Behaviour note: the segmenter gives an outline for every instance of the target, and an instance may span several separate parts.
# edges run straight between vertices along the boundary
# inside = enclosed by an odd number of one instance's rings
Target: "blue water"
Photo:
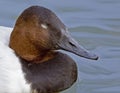
[[[100,57],[98,61],[94,61],[82,58],[81,58],[70,53],[76,62],[77,63],[79,72],[77,73],[79,74],[77,82],[69,89],[61,93],[120,93],[120,0],[1,0],[0,3],[0,25],[4,26],[13,27],[15,23],[15,21],[21,12],[26,8],[32,5],[40,5],[48,8],[55,12],[59,17],[66,25],[68,27],[71,34],[80,44],[89,50],[95,53]]]

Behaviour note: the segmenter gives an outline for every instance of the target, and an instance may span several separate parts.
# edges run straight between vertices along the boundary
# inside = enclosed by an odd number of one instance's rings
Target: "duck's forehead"
[[[33,6],[25,10],[26,13],[32,17],[33,16],[37,16],[35,17],[39,18],[39,20],[43,21],[47,21],[46,22],[51,20],[52,17],[52,19],[55,18],[55,20],[57,16],[50,10],[46,8],[38,6]]]
[[[30,23],[35,24],[40,24],[37,26],[39,26],[45,29],[50,29],[60,31],[62,30],[63,32],[66,28],[64,24],[63,24],[61,20],[57,17],[55,13],[48,9],[43,7],[37,6],[33,6],[29,8],[24,11],[21,15],[21,16],[24,20],[26,24],[26,21],[29,26]]]
[[[38,20],[40,25],[43,24],[45,24],[43,25],[45,26],[41,25],[46,28],[45,25],[47,26],[48,25],[52,26],[53,28],[56,27],[64,29],[65,27],[65,26],[61,21],[56,15],[55,13],[48,9],[43,7],[37,6],[35,7],[36,6],[30,7],[33,9],[28,9],[33,11],[30,11],[34,13],[32,13],[34,17],[35,15],[38,19],[37,22]]]

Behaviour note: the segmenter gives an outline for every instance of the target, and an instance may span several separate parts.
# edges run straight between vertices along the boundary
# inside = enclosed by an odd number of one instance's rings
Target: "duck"
[[[61,51],[59,50],[62,50],[70,52],[81,57],[87,58],[88,59],[97,60],[98,56],[92,53],[85,49],[74,39],[72,37],[69,33],[67,28],[63,23],[56,15],[56,14],[49,9],[41,6],[30,6],[22,12],[16,21],[14,28],[12,28],[0,26],[0,93],[57,93],[69,88],[76,82],[77,78],[77,67],[76,63],[68,54]]]

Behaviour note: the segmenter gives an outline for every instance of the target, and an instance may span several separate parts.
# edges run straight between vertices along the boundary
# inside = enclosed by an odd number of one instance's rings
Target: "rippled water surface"
[[[95,53],[100,57],[98,61],[94,61],[82,58],[79,57],[72,54],[70,54],[75,59],[78,66],[79,73],[78,80],[71,88],[63,92],[64,93],[120,93],[120,0],[1,0],[0,3],[0,25],[5,26],[13,27],[15,22],[15,21],[20,13],[26,8],[31,5],[41,5],[46,7],[54,11],[65,24],[66,24],[70,31],[72,36],[77,39],[80,44],[89,50]]]

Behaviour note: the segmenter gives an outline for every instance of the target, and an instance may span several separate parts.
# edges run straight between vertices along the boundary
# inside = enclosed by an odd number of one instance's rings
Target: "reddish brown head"
[[[73,53],[86,58],[93,59],[97,59],[99,58],[95,55],[88,52],[79,45],[69,34],[65,26],[53,12],[43,7],[37,6],[33,6],[23,11],[23,12],[19,17],[17,20],[14,28],[10,38],[10,46],[16,53],[18,55],[24,59],[28,61],[40,60],[38,61],[41,62],[42,62],[50,59],[54,57],[55,51],[55,50],[62,49]]]

